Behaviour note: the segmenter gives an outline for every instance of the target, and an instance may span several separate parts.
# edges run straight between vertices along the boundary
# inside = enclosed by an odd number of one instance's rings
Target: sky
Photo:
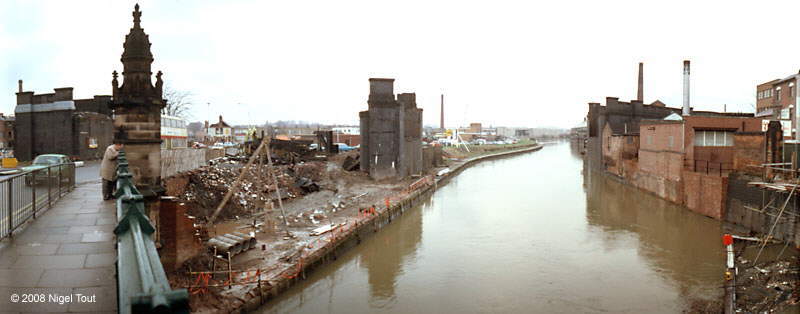
[[[358,125],[358,111],[366,110],[370,76],[395,78],[395,93],[415,92],[426,125],[439,126],[439,95],[445,94],[445,121],[448,128],[475,122],[493,126],[546,127],[570,128],[581,124],[589,102],[604,102],[606,96],[629,100],[635,98],[638,62],[644,62],[644,100],[648,103],[658,99],[673,107],[681,107],[683,59],[692,60],[691,101],[696,110],[753,112],[757,84],[796,73],[800,66],[800,41],[793,41],[800,1],[540,1],[345,1],[233,1],[141,0],[142,26],[152,42],[153,72],[163,71],[167,86],[194,94],[190,121],[213,119],[222,114],[228,123],[241,124],[286,120]],[[23,79],[25,90],[51,94],[53,88],[73,86],[76,99],[111,93],[111,71],[122,71],[120,59],[124,37],[132,26],[133,1],[9,1],[0,1],[0,112],[12,113],[16,102],[17,80]]]

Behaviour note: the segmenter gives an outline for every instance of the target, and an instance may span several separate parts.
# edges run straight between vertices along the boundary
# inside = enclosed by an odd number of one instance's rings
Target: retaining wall
[[[774,224],[780,209],[786,201],[787,193],[772,192],[748,185],[749,181],[758,181],[739,174],[730,174],[728,185],[727,211],[725,215],[725,221],[748,229],[753,232],[764,235],[768,234]],[[796,246],[800,246],[800,238],[797,238],[797,213],[798,204],[791,201],[787,204],[786,211],[782,215],[772,234],[774,238],[784,241],[794,241]],[[770,207],[775,207],[762,211],[774,195],[774,200]]]
[[[161,149],[161,178],[165,178],[181,172],[195,169],[205,165],[207,161],[206,156],[206,149],[178,148],[180,149]]]

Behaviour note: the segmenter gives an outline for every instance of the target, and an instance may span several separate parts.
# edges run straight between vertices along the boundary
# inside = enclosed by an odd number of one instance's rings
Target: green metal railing
[[[188,293],[186,289],[171,289],[156,249],[152,236],[155,230],[146,214],[144,198],[135,186],[124,151],[121,151],[118,156],[116,197],[118,224],[114,231],[116,235],[118,255],[117,263],[118,313],[189,313],[188,298]]]

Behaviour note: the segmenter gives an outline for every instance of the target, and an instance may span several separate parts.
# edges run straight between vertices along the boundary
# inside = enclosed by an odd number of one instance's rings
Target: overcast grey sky
[[[800,2],[742,1],[480,1],[226,1],[140,1],[143,27],[150,36],[154,57],[153,72],[162,70],[167,84],[196,94],[192,120],[202,120],[222,114],[232,123],[292,120],[358,124],[357,112],[366,109],[369,77],[395,77],[395,92],[417,92],[418,106],[424,109],[424,124],[439,125],[439,95],[444,92],[448,127],[478,121],[488,125],[573,127],[582,121],[587,103],[614,96],[627,100],[635,97],[637,62],[645,62],[645,102],[659,99],[671,106],[680,107],[682,59],[692,60],[692,102],[696,109],[710,110],[753,111],[757,83],[793,74],[800,68],[800,56],[795,31]],[[17,79],[25,80],[25,89],[44,94],[57,87],[71,86],[79,99],[110,92],[111,71],[121,71],[122,43],[131,26],[134,1],[0,1],[1,112],[13,112]]]

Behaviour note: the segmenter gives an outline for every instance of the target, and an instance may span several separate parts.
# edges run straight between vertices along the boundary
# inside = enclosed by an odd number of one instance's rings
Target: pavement
[[[94,161],[87,161],[83,167],[76,167],[76,183],[77,185],[90,182],[100,182],[100,163],[99,159]]]
[[[25,313],[70,312],[115,313],[117,308],[115,269],[116,251],[113,231],[117,220],[114,201],[102,201],[97,169],[88,164],[76,173],[77,186],[74,190],[56,202],[52,208],[40,214],[11,239],[0,241],[0,313]],[[82,171],[85,176],[78,180]],[[91,172],[95,178],[88,177]]]

